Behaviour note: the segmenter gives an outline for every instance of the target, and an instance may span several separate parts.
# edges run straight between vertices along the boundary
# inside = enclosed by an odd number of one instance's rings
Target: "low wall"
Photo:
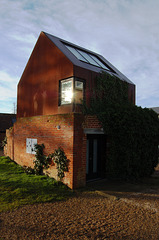
[[[22,166],[24,165],[33,167],[33,161],[35,158],[35,154],[27,153],[26,144],[26,139],[28,138],[33,139],[37,139],[37,144],[45,144],[44,154],[47,155],[54,152],[58,147],[62,147],[66,155],[69,160],[69,171],[65,173],[65,178],[64,176],[63,182],[73,189],[73,170],[72,172],[73,166],[73,134],[74,130],[73,128],[74,118],[73,114],[60,114],[62,115],[44,116],[31,117],[25,118],[21,118],[17,119],[17,121],[14,125],[12,132],[7,131],[7,143],[5,155],[7,155],[12,159]],[[56,179],[57,177],[56,165],[50,167],[50,169],[46,172]]]
[[[13,161],[14,159],[14,129],[13,127],[11,128],[6,130],[7,143],[4,147],[4,154],[5,156],[9,156]]]
[[[69,165],[68,172],[65,172],[65,177],[63,178],[63,182],[73,189],[85,186],[86,182],[86,150],[87,136],[84,132],[84,128],[101,128],[100,124],[95,116],[91,116],[85,117],[79,113],[71,113],[69,114],[62,114],[47,116],[41,116],[22,118],[18,118],[14,125],[12,130],[7,130],[7,144],[5,148],[5,154],[22,166],[24,165],[33,167],[33,160],[35,159],[35,155],[27,152],[26,139],[32,139],[37,140],[38,145],[43,143],[45,145],[44,154],[48,155],[52,153],[59,147],[63,148],[66,155],[69,160]],[[52,165],[49,169],[44,172],[57,180],[57,173],[56,166]]]

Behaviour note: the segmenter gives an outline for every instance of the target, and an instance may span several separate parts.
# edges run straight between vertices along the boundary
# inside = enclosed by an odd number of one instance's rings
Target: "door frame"
[[[106,135],[100,132],[96,133],[98,132],[91,131],[91,134],[90,131],[87,135],[86,158],[86,179],[87,181],[95,179],[102,178],[104,174],[106,157]]]

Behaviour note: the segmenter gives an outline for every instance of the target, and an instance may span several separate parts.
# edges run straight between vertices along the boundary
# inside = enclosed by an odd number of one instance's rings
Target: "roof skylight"
[[[79,49],[65,44],[66,47],[80,60],[90,64],[110,71],[110,69],[98,58],[94,55],[92,54]]]
[[[85,58],[74,48],[70,46],[66,45],[65,46],[79,59],[79,60],[87,62]]]

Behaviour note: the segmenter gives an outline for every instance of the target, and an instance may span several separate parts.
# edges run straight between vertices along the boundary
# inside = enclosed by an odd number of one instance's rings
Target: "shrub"
[[[2,140],[1,145],[2,149],[7,143],[7,137],[5,136],[6,137]]]
[[[23,169],[25,173],[30,174],[35,174],[35,173],[34,169],[29,166],[23,166]]]

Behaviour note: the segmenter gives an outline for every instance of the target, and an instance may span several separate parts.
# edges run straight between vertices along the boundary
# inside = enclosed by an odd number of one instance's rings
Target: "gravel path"
[[[119,199],[110,196],[101,191],[97,191],[93,192],[77,192],[77,195],[65,201],[50,203],[31,205],[25,206],[11,212],[4,213],[0,213],[0,239],[6,239],[11,240],[20,239],[52,239],[50,240],[59,239],[57,240],[73,239],[112,239],[116,240],[121,239],[138,239],[142,240],[150,239],[159,240],[159,194],[155,192],[139,193],[132,193],[127,196],[123,196]]]

